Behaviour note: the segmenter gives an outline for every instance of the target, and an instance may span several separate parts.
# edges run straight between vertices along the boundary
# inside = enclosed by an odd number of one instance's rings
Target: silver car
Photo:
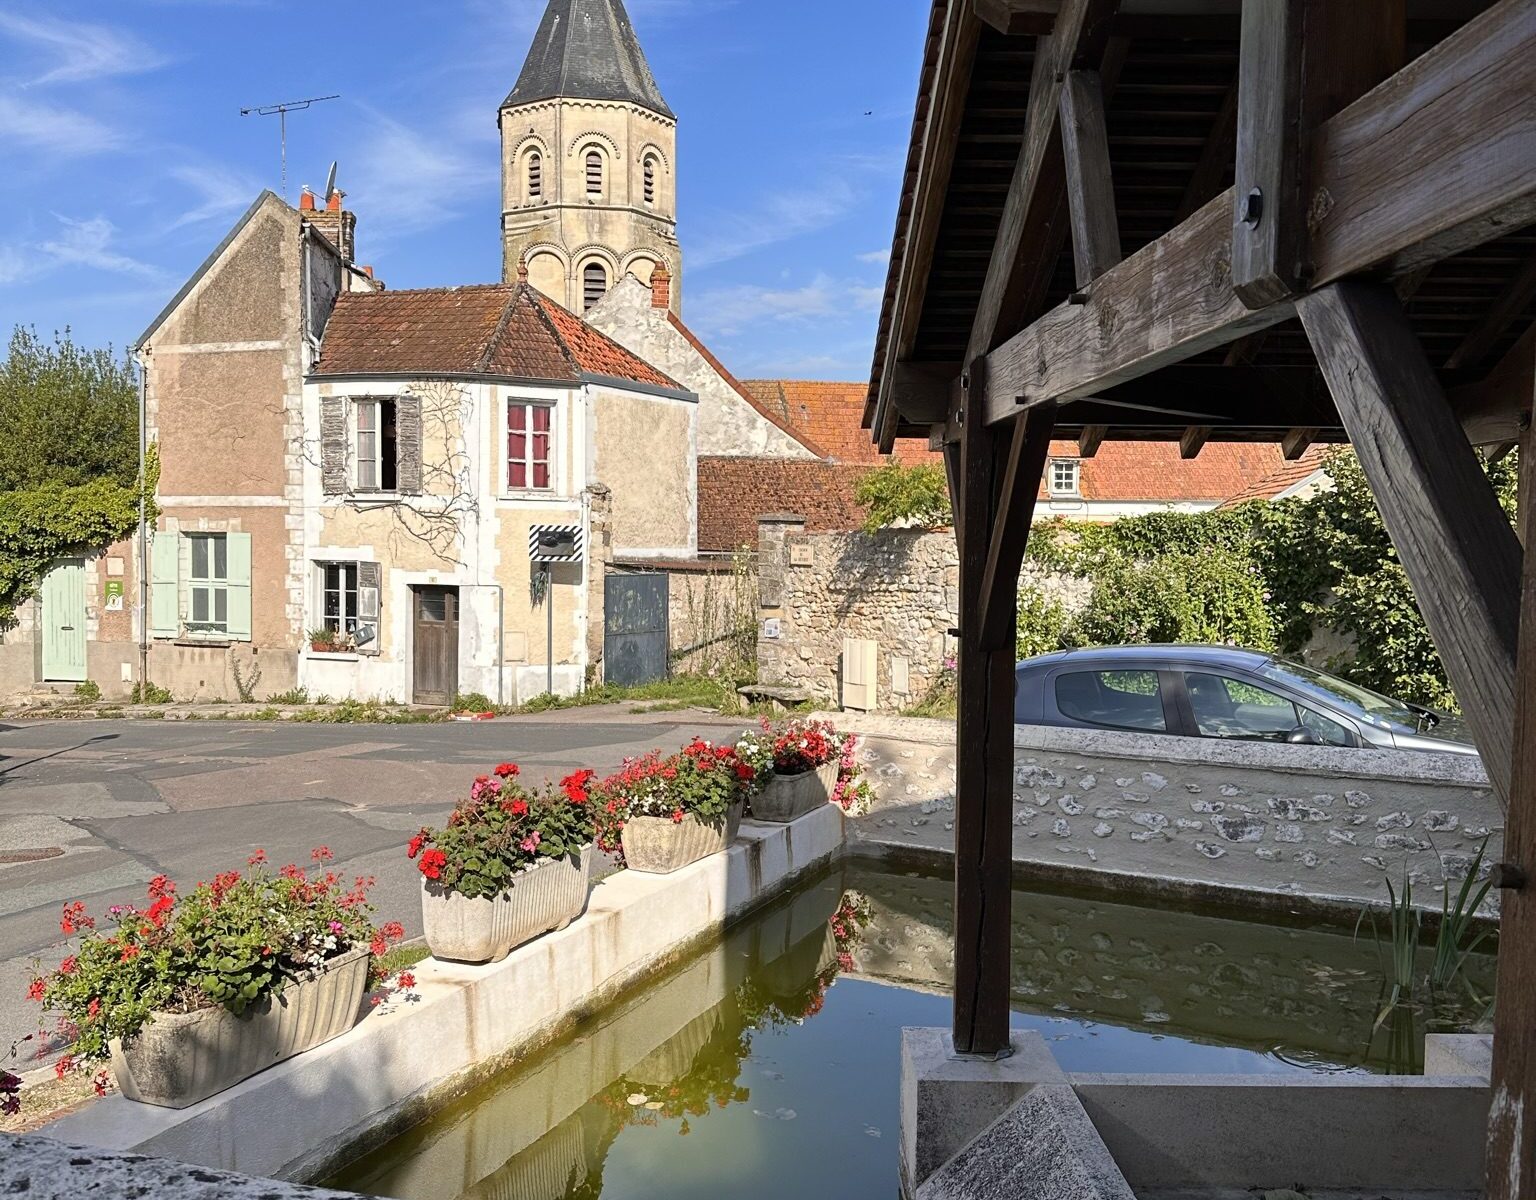
[[[1018,724],[1077,727],[1224,739],[1259,740],[1300,744],[1477,754],[1477,750],[1456,717],[1384,696],[1326,672],[1266,653],[1225,646],[1175,645],[1136,645],[1062,651],[1026,660],[1016,667],[1015,719]]]

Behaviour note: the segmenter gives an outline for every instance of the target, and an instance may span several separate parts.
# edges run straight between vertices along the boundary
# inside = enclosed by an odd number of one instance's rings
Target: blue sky
[[[289,199],[304,182],[319,190],[331,159],[359,221],[359,254],[394,288],[494,281],[499,276],[497,106],[516,78],[545,0],[437,0],[433,3],[261,0],[61,0],[45,4],[0,0],[0,266],[0,335],[21,322],[47,333],[67,325],[84,344],[128,345],[264,186],[279,189],[278,119],[237,115],[242,106],[339,92],[343,97],[289,118]],[[866,378],[911,115],[929,0],[629,0],[628,7],[668,102],[679,115],[680,232],[685,252],[685,317],[740,377]]]

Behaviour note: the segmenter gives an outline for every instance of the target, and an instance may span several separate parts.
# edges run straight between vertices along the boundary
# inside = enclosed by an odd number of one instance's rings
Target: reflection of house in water
[[[841,875],[834,873],[741,926],[671,976],[618,1003],[588,1027],[554,1045],[508,1079],[471,1094],[461,1104],[399,1138],[377,1154],[347,1170],[343,1187],[411,1200],[491,1200],[573,1200],[601,1194],[603,1165],[614,1141],[628,1126],[699,1117],[724,1102],[746,1102],[751,1093],[737,1084],[754,1029],[823,987],[836,963],[828,926],[842,899]]]

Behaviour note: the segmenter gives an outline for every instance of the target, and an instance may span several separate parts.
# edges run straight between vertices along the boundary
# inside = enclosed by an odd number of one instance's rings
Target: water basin
[[[331,1186],[406,1200],[597,1200],[812,1197],[887,1200],[897,1193],[900,1029],[949,1024],[951,882],[940,877],[892,873],[852,859],[802,885],[669,974],[647,985],[515,1069],[326,1181]],[[1214,913],[1147,908],[1086,896],[1016,891],[1013,898],[1013,1024],[1040,1031],[1068,1071],[1250,1073],[1413,1069],[1413,1063],[1394,1061],[1421,1032],[1378,1020],[1384,997],[1380,958],[1372,937],[1329,926],[1249,921]],[[1467,974],[1473,984],[1491,989],[1492,960],[1477,960]]]

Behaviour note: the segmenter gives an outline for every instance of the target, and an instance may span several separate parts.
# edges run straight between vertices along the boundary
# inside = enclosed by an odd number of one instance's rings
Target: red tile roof
[[[597,376],[682,391],[679,384],[527,284],[515,284],[341,294],[327,325],[315,375],[475,374],[576,383]]]
[[[1105,441],[1094,458],[1081,461],[1080,490],[1084,500],[1131,502],[1220,502],[1250,487],[1279,469],[1284,461],[1278,447],[1265,443],[1210,443],[1192,460],[1181,459],[1176,443]],[[868,384],[790,380],[745,380],[741,385],[756,397],[761,407],[780,414],[793,430],[823,447],[830,458],[842,464],[879,465],[883,460],[861,423]],[[904,463],[941,463],[940,455],[909,439],[897,441],[893,458]],[[1072,441],[1053,442],[1052,457],[1076,458],[1079,452]],[[798,511],[790,496],[775,508]]]
[[[743,546],[757,547],[757,519],[760,514],[789,511],[806,517],[810,532],[829,532],[857,528],[864,520],[864,510],[852,500],[857,480],[871,468],[865,464],[840,464],[818,459],[777,459],[754,457],[701,457],[698,461],[698,547],[701,552],[733,551]]]
[[[1251,485],[1230,497],[1221,507],[1230,507],[1252,499],[1274,499],[1321,469],[1327,456],[1336,447],[1326,445],[1311,447],[1296,460],[1284,463],[1274,472],[1255,481]]]

